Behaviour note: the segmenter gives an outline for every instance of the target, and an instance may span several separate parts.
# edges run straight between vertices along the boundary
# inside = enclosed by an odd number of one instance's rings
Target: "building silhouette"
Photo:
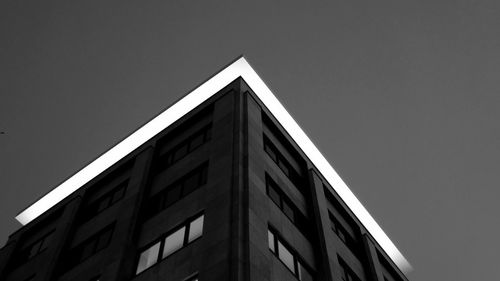
[[[137,131],[23,211],[17,218],[24,226],[10,236],[6,244],[0,251],[0,281],[40,281],[44,280],[77,281],[122,281],[253,280],[404,281],[410,266],[320,154],[278,102],[242,56]]]

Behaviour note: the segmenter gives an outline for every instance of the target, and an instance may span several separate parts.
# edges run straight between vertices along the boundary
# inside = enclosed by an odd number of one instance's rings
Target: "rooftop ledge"
[[[43,196],[16,216],[16,218],[21,224],[26,225],[88,182],[173,123],[209,98],[240,76],[250,87],[321,173],[324,177],[386,253],[404,274],[410,272],[413,268],[344,182],[320,152],[257,74],[244,57],[242,56],[213,76],[161,113],[69,178]]]

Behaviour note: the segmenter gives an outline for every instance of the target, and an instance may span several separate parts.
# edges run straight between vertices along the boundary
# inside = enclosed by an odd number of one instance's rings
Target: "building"
[[[119,281],[255,280],[406,281],[404,273],[410,269],[410,265],[371,217],[243,58],[241,57],[201,85],[148,123],[19,214],[17,218],[24,226],[10,236],[8,242],[0,251],[0,281],[40,281],[44,280],[77,281]]]

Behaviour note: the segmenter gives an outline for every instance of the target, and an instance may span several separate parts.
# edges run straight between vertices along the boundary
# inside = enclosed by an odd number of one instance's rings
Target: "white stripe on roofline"
[[[79,171],[56,187],[15,217],[21,224],[25,225],[39,216],[88,182],[173,123],[222,89],[235,79],[241,76],[259,98],[307,156],[373,237],[404,274],[411,271],[412,267],[356,197],[295,121],[248,63],[245,58],[241,57],[178,101],[170,107]]]

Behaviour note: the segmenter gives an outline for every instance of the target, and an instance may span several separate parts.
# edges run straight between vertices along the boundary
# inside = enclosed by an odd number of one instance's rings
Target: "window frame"
[[[23,264],[35,258],[48,249],[48,247],[46,244],[48,239],[47,238],[51,237],[55,232],[55,228],[51,230],[44,234],[39,238],[25,247],[20,249],[16,255],[16,264],[19,265]],[[32,254],[31,253],[33,249],[37,244],[39,244],[37,247],[36,253]]]
[[[135,263],[135,276],[139,275],[153,267],[157,264],[175,254],[203,237],[203,232],[205,225],[205,215],[204,210],[178,224],[168,231],[164,233],[155,239],[151,242],[142,247],[137,251],[138,253]],[[141,254],[148,250],[152,247],[158,243],[160,243],[160,245],[155,263],[152,264],[138,273],[137,272]],[[185,228],[183,236],[182,246],[171,252],[167,256],[163,257],[163,254],[165,247],[166,242],[165,241],[169,236],[175,233],[182,228]],[[195,221],[201,217],[203,217],[203,222],[201,231],[201,235],[190,241],[189,242],[190,228],[191,223]]]
[[[85,204],[85,205],[82,209],[82,223],[87,222],[100,214],[114,205],[125,197],[130,180],[131,178],[127,177],[114,186],[112,189],[105,193],[95,200],[91,202]],[[104,207],[101,208],[101,204],[107,201]],[[114,197],[117,193],[121,195],[117,198]]]
[[[342,272],[341,279],[344,281],[361,281],[361,280],[348,264],[337,254],[337,258],[340,266],[341,268],[341,274]]]
[[[184,158],[192,152],[196,150],[200,147],[209,142],[211,138],[212,123],[210,122],[201,128],[185,138],[177,144],[172,147],[165,152],[157,156],[155,163],[154,174],[158,174],[166,170]],[[186,151],[183,155],[179,157],[175,157],[176,153],[184,146],[186,147]],[[191,143],[202,134],[202,143],[195,146]]]
[[[300,267],[304,268],[309,275],[314,280],[315,275],[312,269],[289,243],[283,239],[281,235],[272,226],[268,226],[268,248],[271,253],[289,270],[296,279],[301,280],[301,272]],[[285,249],[291,254],[293,261],[293,265],[294,269],[293,270],[281,259],[280,254],[279,245],[282,245],[284,249]],[[272,242],[274,249],[270,248],[270,242],[271,240],[269,234],[272,234],[273,237]]]
[[[308,218],[302,213],[294,203],[286,194],[282,189],[272,178],[267,172],[265,178],[266,189],[266,193],[268,197],[292,223],[306,238],[311,239],[311,233],[307,231],[307,226],[309,222]],[[285,205],[288,206],[291,211],[293,211],[293,219],[285,211]],[[269,194],[273,191],[278,195],[279,203]]]
[[[352,236],[345,228],[342,224],[330,210],[328,210],[328,214],[330,222],[330,227],[334,233],[335,233],[339,240],[341,240],[346,247],[357,257],[360,253],[360,244],[359,240]]]
[[[85,261],[91,257],[97,254],[107,248],[111,244],[115,228],[116,222],[113,222],[95,233],[84,240],[77,245],[67,251],[66,256],[70,258],[66,262],[65,270],[67,271],[77,266]],[[100,238],[107,233],[110,233],[104,246],[99,247]],[[83,253],[84,253],[83,249],[87,249],[88,246],[92,246],[89,248],[91,249],[90,254],[84,256]]]
[[[269,137],[263,132],[263,149],[269,157],[283,173],[298,189],[301,193],[305,194],[307,192],[300,187],[304,184],[304,178],[300,174],[290,163],[286,158],[273,143]]]
[[[146,220],[154,217],[155,216],[189,195],[200,188],[207,184],[208,180],[208,171],[209,163],[210,162],[206,161],[201,164],[162,189],[147,199],[148,203],[145,210],[144,219]],[[197,186],[194,188],[186,189],[186,182],[196,175]],[[168,199],[171,197],[169,195],[175,188],[179,188],[179,196],[172,201]]]

